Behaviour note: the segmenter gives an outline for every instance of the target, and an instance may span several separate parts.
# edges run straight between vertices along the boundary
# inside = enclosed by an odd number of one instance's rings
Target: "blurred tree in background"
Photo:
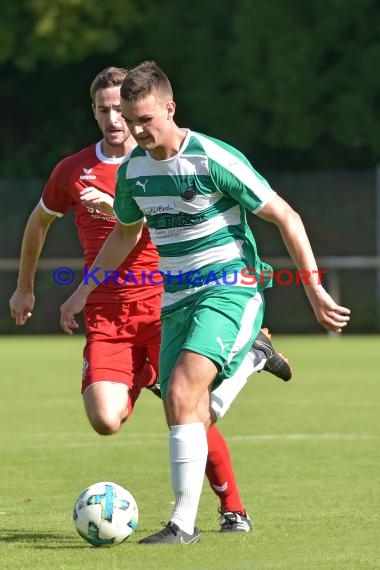
[[[380,112],[380,4],[375,0],[310,0],[306,3],[300,0],[234,0],[194,0],[190,3],[180,0],[114,0],[108,4],[92,0],[19,0],[1,5],[0,12],[0,67],[2,79],[0,95],[7,146],[1,150],[0,169],[5,176],[46,176],[56,159],[92,141],[97,132],[89,110],[88,86],[94,75],[106,65],[132,66],[145,59],[155,59],[172,79],[178,104],[178,122],[224,139],[236,145],[252,159],[259,169],[285,170],[367,167],[377,163],[380,157],[380,139],[377,135]]]
[[[375,255],[375,167],[380,161],[380,72],[380,3],[376,0],[206,0],[114,0],[105,4],[94,0],[18,0],[0,5],[0,98],[3,139],[0,154],[0,193],[2,204],[12,205],[2,216],[0,230],[1,258],[18,256],[24,225],[53,166],[63,157],[101,138],[92,114],[89,87],[94,76],[107,65],[131,67],[146,59],[154,59],[168,73],[175,91],[178,124],[218,137],[238,147],[283,196],[302,213],[317,255]],[[319,331],[300,287],[277,287],[268,293],[268,324],[286,332]],[[375,302],[375,270],[370,273],[345,271],[341,286],[345,303],[353,308],[351,331],[379,331]],[[50,318],[70,292],[54,285],[51,274],[42,272],[38,280],[38,303],[33,320],[28,327],[30,332],[58,331],[58,320]],[[81,256],[71,219],[64,217],[48,235],[44,256]],[[254,217],[250,218],[262,252],[269,257],[286,254],[278,234]],[[7,301],[16,283],[16,272],[1,272],[0,333],[16,329],[8,314]],[[288,307],[302,307],[299,315]]]

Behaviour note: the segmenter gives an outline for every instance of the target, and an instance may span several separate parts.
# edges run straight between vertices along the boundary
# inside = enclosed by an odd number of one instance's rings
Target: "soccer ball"
[[[138,508],[135,499],[129,491],[119,485],[112,482],[99,482],[90,486],[81,492],[75,503],[73,511],[73,520],[79,535],[93,546],[107,546],[119,544],[129,538],[138,526]]]

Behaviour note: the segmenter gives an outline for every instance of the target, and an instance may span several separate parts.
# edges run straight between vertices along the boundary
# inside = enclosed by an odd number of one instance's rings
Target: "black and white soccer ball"
[[[73,518],[75,526],[80,536],[93,546],[109,546],[119,544],[128,539],[138,527],[138,507],[133,495],[126,489],[119,485],[112,482],[98,482],[83,490],[75,502],[73,512]]]

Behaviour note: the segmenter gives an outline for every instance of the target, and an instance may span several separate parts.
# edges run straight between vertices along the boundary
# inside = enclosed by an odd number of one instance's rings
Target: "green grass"
[[[143,546],[137,544],[138,539],[159,529],[161,520],[167,520],[171,510],[167,432],[160,403],[151,393],[144,393],[131,419],[116,436],[105,438],[94,433],[87,422],[80,395],[81,337],[1,337],[2,371],[0,406],[0,569],[72,570],[102,569],[229,570],[370,570],[380,569],[380,487],[379,418],[380,382],[378,369],[380,345],[378,337],[276,337],[276,346],[289,355],[295,367],[294,379],[287,384],[264,373],[253,376],[225,419],[218,424],[229,443],[244,503],[254,520],[255,531],[247,535],[224,536],[218,533],[217,500],[205,481],[197,523],[202,533],[201,544],[187,547]],[[97,549],[86,544],[76,533],[71,517],[74,500],[83,488],[98,480],[112,480],[130,489],[139,504],[141,525],[129,542],[111,548]]]

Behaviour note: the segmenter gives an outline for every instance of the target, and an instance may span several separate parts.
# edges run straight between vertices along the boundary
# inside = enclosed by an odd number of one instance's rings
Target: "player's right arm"
[[[125,225],[119,222],[117,222],[113,230],[108,236],[85,277],[74,292],[60,308],[61,312],[60,327],[68,334],[73,334],[73,330],[78,328],[78,324],[75,319],[75,315],[81,312],[85,306],[88,295],[114,270],[119,267],[138,242],[141,236],[143,225],[143,219],[135,223]]]
[[[30,216],[26,226],[22,242],[19,266],[19,273],[17,287],[9,302],[11,315],[15,320],[17,325],[23,326],[32,315],[35,301],[34,288],[35,275],[38,262],[45,240],[47,233],[52,222],[57,217],[44,210],[39,203]]]

